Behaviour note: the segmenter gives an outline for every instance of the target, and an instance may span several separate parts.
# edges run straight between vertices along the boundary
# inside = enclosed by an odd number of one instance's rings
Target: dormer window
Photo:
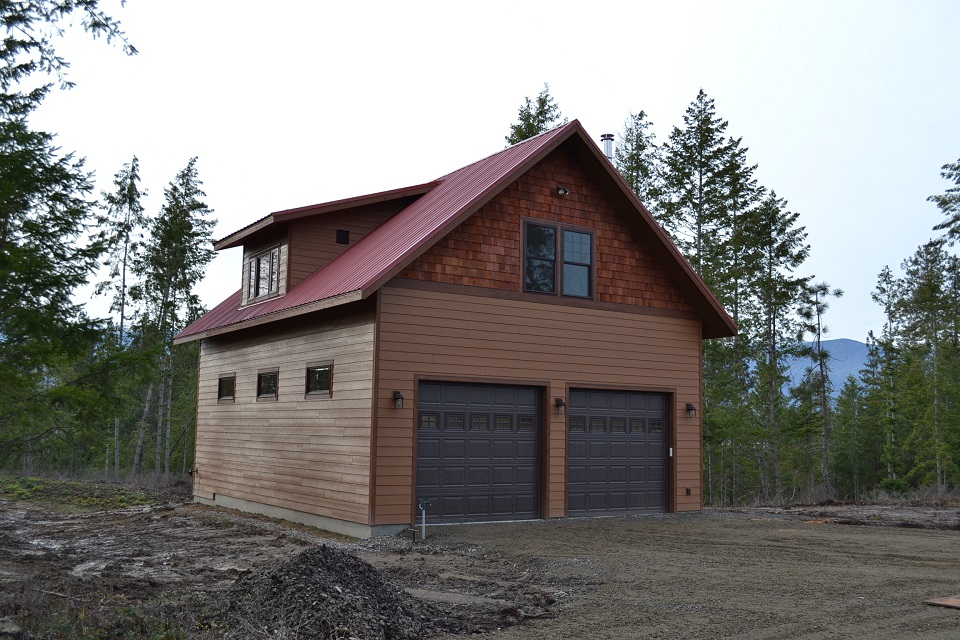
[[[249,280],[248,301],[279,294],[279,283],[280,247],[274,247],[251,257],[249,265]]]

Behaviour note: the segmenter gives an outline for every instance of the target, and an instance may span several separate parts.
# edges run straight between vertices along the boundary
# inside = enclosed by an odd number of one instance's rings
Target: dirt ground
[[[38,621],[26,615],[42,598],[83,602],[88,618],[96,608],[162,601],[190,637],[217,637],[226,633],[212,622],[210,604],[221,602],[241,576],[258,576],[321,544],[358,556],[419,601],[427,602],[423,619],[437,615],[448,639],[469,632],[487,632],[501,638],[839,638],[960,638],[960,610],[926,605],[925,600],[960,595],[960,508],[832,506],[784,509],[711,510],[688,514],[432,527],[425,542],[413,542],[409,535],[356,542],[288,523],[190,504],[155,505],[72,514],[31,503],[0,499],[0,617],[8,615],[30,629]],[[245,637],[302,637],[261,626]]]

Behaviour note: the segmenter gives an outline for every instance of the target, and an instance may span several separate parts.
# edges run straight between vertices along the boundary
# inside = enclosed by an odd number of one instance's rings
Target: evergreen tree
[[[629,186],[649,210],[654,211],[659,209],[658,203],[662,192],[662,178],[660,174],[661,155],[660,150],[655,141],[655,134],[649,130],[652,125],[643,110],[636,114],[630,114],[614,151],[614,164]]]
[[[543,89],[534,101],[527,97],[518,111],[518,122],[510,126],[510,134],[505,137],[508,146],[515,144],[544,132],[561,124],[567,123],[567,119],[563,117],[554,99],[549,92],[549,85],[545,83]]]
[[[140,181],[138,158],[134,156],[114,177],[115,192],[102,194],[106,204],[105,213],[99,220],[108,252],[109,280],[99,284],[97,289],[100,294],[109,287],[113,288],[113,299],[110,310],[118,313],[118,343],[123,346],[129,288],[131,284],[128,277],[143,245],[144,232],[149,223],[140,199],[148,194],[138,186]]]
[[[943,194],[928,196],[928,201],[934,202],[942,212],[946,219],[933,229],[945,231],[944,238],[948,240],[951,247],[960,237],[960,158],[956,162],[943,165],[941,169],[941,177],[953,182],[953,186],[949,187]]]
[[[75,427],[74,412],[99,398],[95,385],[105,369],[96,363],[102,323],[88,318],[81,306],[72,303],[71,294],[93,274],[104,246],[100,242],[84,242],[94,218],[90,193],[92,188],[82,162],[70,154],[60,155],[51,134],[31,130],[26,121],[52,86],[28,81],[38,74],[55,74],[63,87],[70,84],[64,74],[69,63],[56,52],[53,41],[78,14],[85,30],[95,37],[124,38],[117,23],[99,9],[97,0],[0,2],[0,27],[6,34],[0,46],[0,457],[28,448],[35,452],[46,438],[63,438]],[[127,53],[136,51],[127,44]]]
[[[769,447],[769,457],[773,478],[773,499],[781,503],[784,498],[784,483],[781,454],[783,421],[786,404],[783,389],[786,380],[784,355],[800,355],[803,329],[798,313],[809,278],[796,276],[794,272],[808,256],[810,248],[806,241],[807,234],[804,228],[797,226],[798,214],[785,210],[786,202],[771,192],[756,210],[752,211],[747,226],[754,238],[749,244],[753,249],[753,258],[758,266],[753,286],[755,293],[758,361],[757,366],[758,385],[754,397],[755,420],[763,427]]]
[[[202,305],[192,290],[202,277],[205,268],[214,255],[211,243],[211,234],[215,221],[209,217],[212,212],[201,199],[205,197],[196,167],[196,158],[192,158],[164,191],[165,202],[160,213],[151,226],[151,236],[136,267],[143,281],[130,292],[144,306],[139,328],[145,341],[154,344],[159,354],[159,364],[154,384],[157,390],[155,470],[159,472],[162,458],[164,471],[169,472],[175,371],[173,336],[202,313]],[[143,438],[146,421],[142,419],[134,463],[135,474],[142,470]]]
[[[948,472],[954,465],[948,432],[952,425],[947,421],[949,390],[957,381],[951,381],[945,374],[950,368],[947,364],[958,355],[951,342],[953,324],[950,318],[957,313],[956,301],[948,285],[947,274],[956,268],[957,258],[945,253],[943,240],[934,240],[927,243],[903,263],[904,276],[899,287],[897,310],[902,322],[902,348],[907,349],[903,373],[905,385],[901,407],[910,413],[912,428],[910,436],[914,457],[911,473],[918,484],[935,484],[941,495],[946,491]]]
[[[829,371],[830,353],[822,346],[823,338],[829,332],[824,322],[824,315],[829,307],[828,297],[840,298],[844,292],[839,289],[831,289],[827,283],[823,282],[811,285],[807,288],[805,302],[801,314],[806,324],[805,331],[813,335],[813,343],[808,353],[814,365],[807,377],[813,381],[811,391],[816,403],[816,409],[821,429],[821,463],[820,467],[822,486],[824,497],[833,497],[833,489],[830,476],[830,437],[832,426],[831,405],[832,385],[830,381]]]
[[[714,102],[702,89],[683,115],[684,128],[674,127],[664,150],[664,193],[657,219],[710,287],[716,286],[723,267],[718,260],[723,254],[722,246],[730,239],[730,228],[727,218],[728,192],[727,177],[732,148],[724,138],[728,123],[716,117]]]

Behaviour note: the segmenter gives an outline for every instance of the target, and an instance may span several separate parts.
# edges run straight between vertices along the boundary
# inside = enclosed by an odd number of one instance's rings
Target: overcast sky
[[[883,315],[869,297],[883,265],[898,266],[931,236],[942,214],[925,198],[949,186],[939,175],[941,165],[960,159],[960,1],[655,2],[355,2],[327,3],[300,1],[130,0],[124,8],[105,0],[140,53],[126,58],[119,49],[71,32],[59,51],[73,63],[69,73],[77,88],[52,95],[33,119],[34,126],[57,133],[60,146],[83,157],[106,189],[116,171],[135,154],[140,159],[149,212],[160,209],[163,188],[193,155],[222,237],[273,211],[425,182],[499,150],[525,96],[535,96],[547,81],[564,116],[580,121],[596,141],[604,133],[620,133],[629,112],[646,111],[662,143],[701,87],[715,100],[718,115],[729,122],[728,135],[742,138],[759,182],[787,200],[808,231],[813,253],[801,271],[846,292],[829,310],[830,337],[864,340],[869,330],[880,330]],[[240,285],[240,255],[237,249],[221,252],[198,291],[207,306],[213,307]]]

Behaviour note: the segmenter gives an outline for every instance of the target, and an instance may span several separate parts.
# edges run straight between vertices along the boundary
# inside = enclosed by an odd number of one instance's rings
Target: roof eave
[[[425,194],[440,182],[435,180],[431,182],[343,199],[273,212],[248,226],[233,233],[220,240],[214,242],[214,250],[220,250],[241,246],[247,238],[275,224],[309,216],[325,214],[366,205],[375,204],[406,198],[419,196]]]
[[[173,343],[177,345],[225,334],[262,325],[267,323],[298,316],[325,309],[343,305],[361,300],[365,297],[360,290],[356,290],[276,312],[255,317],[238,322],[220,326],[187,335],[180,334],[175,337]]]

